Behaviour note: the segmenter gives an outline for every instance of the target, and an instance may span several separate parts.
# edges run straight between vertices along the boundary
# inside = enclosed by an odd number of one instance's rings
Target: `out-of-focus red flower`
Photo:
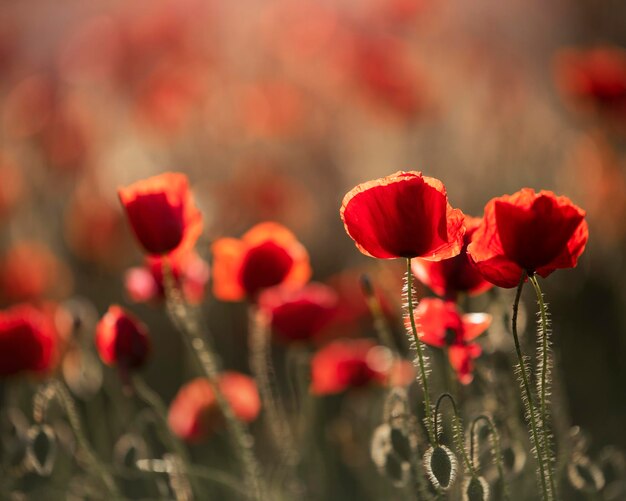
[[[206,439],[222,425],[223,418],[213,390],[208,380],[201,378],[197,378],[182,386],[169,408],[168,420],[171,430],[180,438],[190,443],[197,443]],[[225,372],[220,377],[219,386],[221,391],[231,406],[236,417],[245,422],[251,422],[255,420],[261,410],[261,401],[255,381],[248,376],[237,372]]]
[[[557,85],[563,96],[576,104],[618,119],[622,121],[626,120],[626,51],[617,47],[605,46],[589,49],[566,49],[558,53],[555,62],[555,76]]]
[[[113,266],[119,265],[126,253],[129,241],[123,219],[123,215],[118,206],[113,204],[114,200],[110,200],[100,194],[98,190],[92,187],[85,185],[77,189],[69,203],[65,213],[64,230],[66,241],[69,247],[76,256],[87,261],[102,264]]]
[[[147,328],[134,316],[117,305],[112,305],[99,322],[96,328],[95,344],[102,361],[108,365],[118,367],[123,370],[136,369],[143,366],[149,354],[151,346]]]
[[[183,174],[169,172],[142,180],[117,190],[135,235],[147,253],[151,255],[163,255],[171,252],[181,247],[192,249],[202,230],[202,217],[195,205],[188,183],[188,178]]]
[[[209,279],[209,266],[194,250],[183,252],[175,252],[169,255],[167,259],[174,281],[183,293],[186,301],[192,304],[198,304],[202,302],[205,294],[206,285]],[[136,267],[128,270],[125,276],[125,287],[130,298],[135,302],[149,302],[163,299],[165,295],[163,269],[163,258],[149,257],[143,267]]]
[[[413,378],[413,372],[409,370],[410,364],[406,361],[395,361],[389,350],[367,339],[361,339],[351,340],[345,339],[334,341],[318,351],[311,360],[311,392],[317,395],[336,394],[353,387],[360,387],[372,384],[382,385],[387,384],[401,385],[409,383]]]
[[[572,203],[567,197],[557,196],[548,190],[537,193],[531,189],[525,188],[512,195],[505,195],[491,200],[486,206],[483,220],[477,231],[473,235],[467,251],[484,278],[501,287],[510,288],[517,286],[524,270],[530,275],[536,273],[545,278],[557,269],[574,267],[588,240],[588,229],[584,211]]]
[[[420,259],[413,260],[412,265],[413,274],[423,283],[440,296],[450,299],[455,299],[458,293],[467,293],[473,295],[482,293],[492,287],[491,283],[485,280],[470,260],[467,254],[467,248],[472,236],[480,224],[481,220],[466,215],[464,220],[466,229],[463,247],[460,253],[454,257],[436,262]]]
[[[35,74],[27,77],[17,83],[7,96],[3,109],[3,125],[8,134],[15,138],[30,137],[40,132],[47,124],[52,114],[57,96],[55,85],[49,76],[42,74]]]
[[[363,90],[364,94],[374,103],[380,105],[402,117],[410,118],[426,109],[427,103],[425,85],[413,63],[414,58],[409,53],[406,45],[398,39],[388,37],[356,36],[349,45],[351,50],[348,56],[348,67],[351,72],[351,78],[356,86]]]
[[[481,351],[480,346],[472,342],[488,328],[492,320],[492,316],[485,313],[460,314],[455,303],[435,298],[424,298],[415,309],[414,316],[420,328],[420,340],[428,345],[439,348],[448,348],[448,354],[451,365],[455,370],[461,383],[468,384],[472,381],[473,358],[479,357]],[[408,329],[410,320],[407,316],[405,324]]]
[[[263,81],[241,88],[239,99],[241,107],[241,117],[244,125],[250,134],[256,137],[281,136],[293,133],[302,121],[304,113],[304,105],[302,97],[296,87],[285,81]]]
[[[480,345],[473,343],[468,345],[454,345],[448,348],[448,357],[450,364],[455,371],[458,379],[462,384],[466,385],[472,382],[473,378],[474,364],[474,359],[479,357],[482,351]]]
[[[213,262],[213,292],[217,298],[226,301],[237,301],[247,298],[254,298],[263,289],[281,284],[296,287],[304,285],[309,279],[311,275],[308,253],[291,232],[281,225],[273,222],[266,222],[257,225],[244,234],[241,239],[227,238],[219,239],[212,244]]]
[[[260,309],[269,316],[269,320],[274,336],[284,343],[312,340],[329,322],[336,311],[338,297],[333,289],[322,284],[312,283],[300,288],[279,286],[268,289],[261,293],[258,299]]]
[[[33,372],[40,373],[48,371],[54,362],[55,342],[54,329],[48,317],[33,306],[26,304],[20,304],[0,312],[0,376],[8,376],[24,372]]]
[[[6,154],[0,153],[0,178],[2,181],[0,184],[0,220],[7,218],[24,193],[24,184],[22,172],[18,165]]]
[[[0,266],[0,287],[2,294],[7,300],[15,302],[22,301],[37,301],[47,297],[64,295],[72,288],[72,280],[68,270],[44,244],[32,241],[22,241],[12,246],[5,255]]]
[[[423,176],[418,172],[406,172],[400,171],[389,176],[358,185],[345,195],[340,212],[347,233],[355,242],[358,249],[368,256],[387,259],[394,258],[412,258],[419,257],[434,261],[450,258],[458,255],[462,248],[465,229],[463,213],[457,209],[453,209],[448,202],[446,191],[442,183],[437,179]]]

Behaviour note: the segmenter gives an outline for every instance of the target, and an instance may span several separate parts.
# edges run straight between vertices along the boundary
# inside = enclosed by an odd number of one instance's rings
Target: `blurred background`
[[[316,279],[326,281],[346,269],[361,266],[393,267],[361,256],[345,233],[338,215],[342,196],[357,183],[402,170],[418,170],[445,182],[452,205],[478,217],[488,199],[526,186],[563,193],[588,212],[590,241],[577,269],[555,273],[544,285],[553,318],[557,367],[571,420],[590,434],[593,448],[613,444],[626,448],[626,188],[626,54],[626,7],[622,1],[456,0],[255,0],[89,1],[23,0],[0,5],[0,292],[3,305],[32,300],[66,301],[96,319],[112,302],[127,305],[150,326],[155,347],[146,377],[168,402],[190,373],[183,348],[158,307],[134,303],[125,287],[125,272],[143,262],[120,210],[116,187],[170,169],[188,174],[206,225],[197,251],[208,261],[210,242],[222,236],[239,236],[257,221],[274,220],[287,225],[309,249]],[[226,367],[247,371],[245,306],[219,303],[207,294],[206,302]]]

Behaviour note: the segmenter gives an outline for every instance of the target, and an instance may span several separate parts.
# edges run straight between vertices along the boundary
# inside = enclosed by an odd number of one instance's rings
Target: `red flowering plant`
[[[51,370],[56,359],[56,349],[57,341],[54,327],[49,317],[37,308],[27,304],[20,304],[4,310],[0,311],[0,376],[4,377],[16,375],[22,373],[44,373]]]
[[[202,232],[202,218],[193,201],[186,175],[170,172],[139,181],[126,187],[119,188],[118,193],[132,229],[137,239],[147,254],[154,256],[161,256],[177,249],[182,245],[191,249]]]
[[[272,222],[265,222],[255,226],[243,235],[241,239],[223,238],[217,240],[212,244],[213,264],[213,293],[219,299],[225,301],[239,301],[247,298],[253,300],[264,289],[281,284],[297,287],[305,284],[312,275],[307,251],[291,232],[280,224]]]
[[[432,261],[438,261],[456,256],[461,252],[465,231],[464,216],[461,211],[450,206],[444,185],[437,179],[424,176],[420,173],[399,171],[389,176],[358,185],[344,196],[340,212],[347,233],[354,241],[359,250],[366,255],[384,259],[405,258],[407,263],[406,287],[407,307],[411,328],[410,338],[414,343],[417,353],[417,364],[419,368],[419,379],[423,388],[428,436],[432,445],[438,443],[435,433],[434,419],[430,402],[427,374],[427,363],[413,316],[413,288],[411,264],[413,258],[421,258]]]
[[[181,387],[170,406],[168,414],[168,423],[173,433],[188,443],[198,443],[204,441],[223,425],[223,416],[214,391],[209,381],[204,378],[196,378]],[[233,411],[238,418],[245,422],[251,422],[255,420],[261,411],[261,402],[255,381],[247,375],[236,372],[228,371],[220,375],[219,386],[224,396],[230,403]]]
[[[469,384],[473,379],[473,360],[482,354],[480,345],[474,342],[477,337],[484,333],[491,323],[492,319],[491,315],[484,313],[477,313],[461,314],[454,303],[436,298],[424,298],[414,311],[414,315],[420,326],[420,340],[430,346],[445,350],[451,365],[455,371],[459,380],[463,384]],[[410,323],[408,317],[404,324]]]
[[[471,259],[484,278],[496,285],[506,288],[518,287],[513,310],[512,329],[521,377],[522,389],[530,426],[531,439],[539,466],[539,476],[544,499],[551,499],[556,493],[553,468],[554,461],[549,426],[549,413],[550,373],[553,362],[550,347],[550,328],[547,309],[537,276],[546,277],[558,269],[575,267],[588,239],[588,230],[584,211],[572,203],[567,197],[557,196],[549,191],[536,192],[528,187],[516,193],[492,199],[485,208],[483,221],[473,235],[467,251]],[[517,333],[517,319],[519,302],[523,286],[527,278],[534,287],[540,309],[538,336],[537,391],[531,392],[529,369],[523,357]]]
[[[470,260],[466,250],[472,237],[481,223],[481,219],[472,217],[466,215],[464,221],[466,229],[461,252],[456,256],[438,261],[434,261],[418,258],[412,261],[412,269],[414,276],[438,295],[447,299],[456,300],[459,294],[465,293],[471,295],[481,294],[491,288],[493,284],[486,280]]]
[[[96,330],[95,343],[100,357],[105,364],[118,367],[123,378],[127,377],[129,372],[137,369],[143,366],[149,354],[151,346],[147,328],[134,316],[117,305],[112,305],[98,323]]]

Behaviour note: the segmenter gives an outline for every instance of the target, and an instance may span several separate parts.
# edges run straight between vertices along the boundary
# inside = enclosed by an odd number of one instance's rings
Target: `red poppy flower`
[[[333,394],[342,392],[353,387],[360,387],[372,384],[382,385],[387,383],[399,385],[407,384],[415,378],[413,372],[409,370],[410,364],[406,361],[395,362],[389,350],[367,339],[350,340],[346,339],[334,341],[318,351],[311,360],[312,379],[311,392],[317,395]]]
[[[187,177],[183,174],[170,172],[139,181],[126,187],[118,189],[118,193],[134,233],[146,252],[151,255],[162,255],[173,251],[182,246],[189,248],[193,247],[202,230],[202,216],[195,206],[189,187]]]
[[[609,114],[622,119],[626,119],[626,51],[620,48],[607,46],[590,49],[577,50],[569,49],[561,51],[557,56],[555,63],[556,84],[565,98],[572,100],[575,104],[590,107],[597,111]]]
[[[501,287],[510,288],[517,286],[524,269],[529,275],[536,273],[545,278],[557,269],[574,267],[588,240],[588,230],[584,211],[572,203],[567,197],[557,196],[548,190],[537,193],[532,189],[526,188],[514,194],[492,199],[485,207],[484,219],[479,228],[473,235],[468,250],[469,255],[485,279]]]
[[[276,287],[268,289],[261,294],[258,301],[260,308],[269,315],[271,328],[275,336],[282,342],[304,341],[312,339],[328,324],[336,310],[338,298],[334,290],[327,286],[320,284],[311,283],[300,289],[295,289],[287,287]]]
[[[481,313],[460,314],[455,303],[435,298],[424,298],[415,310],[414,314],[420,329],[420,340],[428,345],[439,348],[448,348],[448,354],[451,365],[455,370],[460,381],[464,384],[468,384],[472,379],[473,358],[479,357],[481,351],[480,346],[472,342],[488,328],[492,320],[491,314]],[[408,329],[410,319],[406,318],[405,323]]]
[[[307,251],[289,230],[277,223],[267,222],[257,225],[248,231],[240,240],[232,238],[221,238],[212,244],[213,262],[213,291],[216,297],[224,301],[238,301],[247,297],[252,299],[263,289],[281,284],[296,287],[304,285],[310,278],[311,270]]]
[[[0,311],[0,376],[8,376],[24,372],[35,372],[39,373],[48,371],[53,364],[56,341],[54,329],[48,316],[28,304],[22,304]]]
[[[462,250],[457,256],[439,261],[429,261],[422,259],[415,259],[412,263],[412,270],[417,279],[426,285],[437,294],[448,299],[455,299],[458,293],[467,293],[473,295],[484,292],[493,286],[490,282],[486,281],[473,264],[467,254],[467,248],[472,236],[480,224],[481,219],[471,217],[466,215],[464,220],[466,229]]]
[[[117,305],[112,305],[97,325],[95,343],[101,359],[106,365],[117,366],[124,370],[140,368],[145,362],[150,350],[150,342],[147,329],[138,319]]]
[[[465,231],[462,212],[449,206],[444,185],[437,179],[422,176],[420,172],[406,172],[400,171],[389,176],[358,185],[344,197],[340,213],[347,233],[355,242],[358,249],[366,255],[379,258],[410,258],[421,257],[425,259],[436,261],[458,255],[463,245],[463,235]]]
[[[184,385],[179,391],[169,409],[168,420],[171,429],[177,436],[190,443],[197,443],[209,437],[215,430],[221,426],[223,418],[213,391],[209,381],[203,378],[197,378]],[[261,408],[261,402],[255,381],[248,376],[235,372],[226,372],[221,375],[219,384],[221,391],[230,404],[236,417],[245,422],[251,422],[257,418]]]
[[[175,282],[182,292],[187,302],[191,304],[199,304],[204,298],[206,285],[209,278],[209,266],[194,250],[183,252],[174,252],[168,256],[168,264],[171,269],[171,273]],[[148,257],[144,266],[132,268],[125,273],[125,287],[130,298],[135,302],[149,302],[163,299],[165,295],[163,269],[163,258],[157,257]]]
[[[448,356],[450,364],[455,371],[458,379],[462,384],[466,385],[472,382],[473,378],[474,363],[474,359],[479,357],[482,351],[480,346],[474,343],[467,345],[455,345],[450,347],[448,351]]]

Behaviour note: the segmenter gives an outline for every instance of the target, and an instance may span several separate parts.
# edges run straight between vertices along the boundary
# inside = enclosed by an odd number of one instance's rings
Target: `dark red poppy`
[[[169,426],[177,436],[189,443],[198,443],[207,438],[222,425],[223,418],[214,393],[209,381],[203,378],[197,378],[182,386],[170,406],[168,417]],[[236,417],[245,422],[251,422],[255,420],[261,410],[261,401],[255,381],[248,376],[237,372],[226,372],[221,375],[219,384],[220,389],[231,406]]]
[[[262,311],[268,314],[272,331],[276,338],[285,343],[310,340],[316,336],[331,320],[336,310],[338,298],[333,289],[322,284],[311,283],[302,288],[274,287],[266,290],[259,297],[258,304]]]
[[[488,328],[492,320],[491,314],[482,313],[460,314],[455,303],[435,298],[423,298],[413,313],[420,328],[419,339],[426,344],[438,348],[447,348],[450,364],[455,370],[460,382],[467,384],[472,381],[473,358],[479,357],[481,350],[480,346],[472,342]],[[410,319],[405,318],[405,327],[410,328]]]
[[[411,382],[415,376],[408,361],[395,361],[389,350],[385,347],[376,345],[373,341],[366,339],[349,340],[345,339],[334,341],[318,351],[311,360],[311,393],[318,395],[333,394],[342,392],[350,388],[375,384],[382,385],[386,384],[405,385]]]
[[[95,343],[101,359],[107,365],[119,367],[123,370],[136,369],[144,364],[149,354],[151,346],[147,328],[135,317],[117,305],[112,305],[99,322],[96,329]]]
[[[232,238],[221,238],[212,244],[213,262],[213,291],[216,297],[224,301],[238,301],[247,297],[254,298],[261,290],[281,284],[296,287],[304,285],[310,278],[311,270],[307,251],[290,231],[281,225],[273,222],[266,222],[257,225],[248,231],[240,240]]]
[[[22,304],[0,311],[0,376],[8,376],[25,372],[33,372],[40,373],[48,371],[53,365],[56,342],[54,327],[48,316],[32,306],[27,304]]]
[[[626,119],[626,51],[617,47],[604,46],[590,49],[575,50],[567,49],[558,53],[555,63],[555,76],[557,85],[564,97],[572,101],[576,105],[584,107],[624,120]]]
[[[129,186],[117,189],[119,196],[135,235],[147,253],[151,255],[163,255],[173,251],[182,246],[189,248],[193,247],[202,230],[202,216],[195,206],[189,187],[187,177],[183,174],[169,172],[139,181]]]
[[[191,304],[198,304],[203,301],[209,276],[209,266],[194,250],[182,252],[174,252],[168,256],[168,261],[174,281],[182,292],[187,302]],[[130,299],[136,302],[149,302],[161,300],[165,297],[163,266],[163,258],[157,257],[148,257],[144,266],[132,268],[125,273],[125,287]]]
[[[413,275],[437,294],[448,299],[455,299],[460,292],[475,295],[484,292],[493,286],[490,282],[486,281],[473,264],[467,254],[467,248],[472,236],[480,224],[481,219],[465,215],[465,223],[466,231],[462,250],[457,256],[439,261],[430,261],[422,259],[415,259],[412,263]]]
[[[406,172],[400,171],[389,176],[361,184],[345,195],[340,212],[347,233],[355,242],[360,251],[369,256],[388,259],[395,258],[411,258],[420,257],[428,260],[437,261],[458,255],[463,245],[463,237],[465,230],[462,211],[451,207],[448,202],[445,188],[439,180],[423,176],[418,172]]]
[[[517,286],[524,270],[530,275],[536,273],[545,278],[557,269],[575,267],[588,239],[588,230],[584,211],[572,203],[567,197],[557,196],[548,190],[537,193],[531,189],[525,188],[515,194],[494,198],[486,205],[483,222],[474,234],[468,247],[468,254],[484,278],[501,287],[510,288]]]

